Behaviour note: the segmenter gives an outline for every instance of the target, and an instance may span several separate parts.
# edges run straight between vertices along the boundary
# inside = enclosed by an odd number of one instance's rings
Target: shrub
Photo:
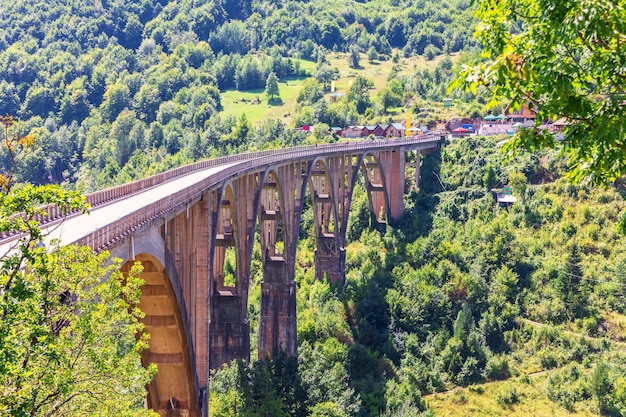
[[[509,387],[507,386],[504,390],[497,393],[496,398],[498,404],[503,407],[507,407],[511,405],[519,402],[520,398],[515,387]]]
[[[501,380],[508,379],[511,375],[511,371],[508,356],[492,356],[488,361],[485,369],[486,377],[490,380]]]

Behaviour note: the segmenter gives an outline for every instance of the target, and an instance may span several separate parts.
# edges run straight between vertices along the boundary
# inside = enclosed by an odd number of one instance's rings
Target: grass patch
[[[263,89],[240,91],[233,89],[226,90],[221,92],[221,101],[223,109],[220,113],[222,117],[232,115],[239,119],[244,112],[249,121],[254,124],[265,119],[278,119],[283,121],[286,125],[291,127],[296,103],[296,98],[307,76],[289,77],[279,80],[280,99],[269,103]],[[334,81],[335,93],[346,93],[357,75],[362,75],[374,81],[374,88],[369,92],[373,100],[378,91],[386,86],[388,77],[395,65],[401,75],[412,75],[416,69],[433,68],[443,59],[444,55],[439,56],[429,61],[420,56],[408,58],[403,58],[396,64],[391,60],[369,62],[362,53],[360,62],[361,68],[355,69],[348,67],[348,53],[332,53],[327,56],[327,60],[331,66],[339,70],[339,78]],[[300,67],[313,77],[317,64],[311,61],[301,60]],[[405,112],[404,107],[389,110],[390,115],[404,116]],[[457,53],[450,56],[453,61],[457,59]],[[326,95],[326,99],[329,100],[330,90]]]
[[[259,89],[247,91],[240,91],[232,89],[226,90],[221,93],[221,101],[223,109],[219,114],[223,117],[232,115],[239,119],[244,112],[248,120],[253,124],[265,119],[281,119],[288,125],[291,123],[292,113],[295,106],[295,100],[305,78],[301,77],[290,77],[279,81],[279,86],[280,98],[272,100],[269,104],[268,98],[265,94],[264,89]]]
[[[244,112],[248,120],[253,124],[266,119],[279,119],[289,126],[291,125],[293,112],[296,104],[296,97],[301,88],[302,84],[309,76],[300,76],[296,77],[286,77],[279,80],[279,89],[280,97],[268,102],[268,98],[265,94],[264,89],[260,89],[245,91],[241,91],[234,89],[225,90],[221,92],[221,102],[223,110],[219,113],[223,117],[232,115],[239,119]],[[316,63],[304,60],[299,60],[300,69],[311,75],[315,72]]]
[[[374,87],[370,92],[373,97],[381,89],[385,87],[389,75],[392,71],[393,67],[397,66],[400,75],[412,75],[416,69],[434,68],[446,55],[441,55],[430,61],[421,56],[416,56],[408,58],[401,58],[397,64],[390,59],[386,61],[379,61],[369,62],[364,54],[361,54],[360,69],[349,68],[348,53],[332,53],[327,56],[327,60],[332,67],[339,69],[339,79],[334,82],[336,92],[341,93],[345,93],[349,88],[353,79],[358,75],[362,75],[374,81]],[[457,59],[458,54],[453,54],[449,56],[453,62]]]
[[[469,389],[456,389],[449,392],[425,396],[426,403],[434,410],[437,416],[450,417],[475,415],[486,416],[518,417],[535,416],[533,417],[550,416],[588,417],[597,415],[585,404],[577,403],[573,413],[553,402],[547,396],[546,389],[548,372],[531,378],[531,384],[518,378],[507,381],[487,383],[473,386]],[[464,401],[459,401],[460,397]]]

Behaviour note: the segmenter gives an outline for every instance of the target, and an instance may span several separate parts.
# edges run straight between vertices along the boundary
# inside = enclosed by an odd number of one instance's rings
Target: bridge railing
[[[176,192],[167,197],[131,213],[104,227],[80,239],[74,243],[91,246],[96,251],[104,250],[129,236],[138,229],[144,227],[185,205],[198,197],[209,188],[239,174],[243,171],[262,166],[267,166],[288,160],[296,160],[322,154],[339,153],[348,151],[381,148],[385,148],[438,142],[441,137],[430,135],[421,135],[416,137],[383,141],[376,141],[366,140],[355,142],[302,146],[285,149],[276,149],[246,154],[239,158],[232,156],[204,161],[163,173],[163,178],[160,183],[207,168],[223,164],[240,161],[241,163],[228,167],[212,175],[208,178],[185,189]],[[154,184],[148,180],[147,184]],[[160,174],[154,177],[161,177]]]
[[[153,187],[200,170],[228,163],[256,158],[260,156],[271,155],[285,151],[282,149],[269,149],[271,150],[258,151],[220,157],[202,161],[157,174],[150,177],[84,195],[91,208],[98,207],[125,198]],[[79,211],[64,210],[55,204],[41,206],[41,212],[33,218],[41,224],[50,224],[61,220],[70,215],[78,213]],[[10,232],[0,232],[0,240],[14,235],[16,233]],[[309,146],[294,147],[297,148],[305,148]]]

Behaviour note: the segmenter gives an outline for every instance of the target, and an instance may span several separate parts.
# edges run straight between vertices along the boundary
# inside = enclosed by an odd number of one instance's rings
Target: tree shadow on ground
[[[268,99],[268,105],[273,106],[280,106],[284,104],[282,98],[278,97],[273,97]]]

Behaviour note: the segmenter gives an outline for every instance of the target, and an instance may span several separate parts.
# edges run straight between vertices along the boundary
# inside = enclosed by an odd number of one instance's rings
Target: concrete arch
[[[378,153],[373,151],[366,151],[359,156],[358,165],[359,165],[365,182],[364,187],[368,195],[368,199],[371,212],[376,219],[380,218],[381,208],[384,208],[386,215],[389,216],[390,210],[389,193],[386,184],[385,172],[381,163],[380,157]],[[357,180],[356,174],[353,179],[353,183],[351,188],[352,193]],[[366,160],[370,157],[373,158],[374,162]],[[375,167],[367,166],[375,162]]]
[[[259,180],[258,191],[254,207],[255,219],[258,218],[261,234],[261,246],[264,257],[272,257],[276,259],[280,258],[284,261],[288,255],[287,232],[285,229],[284,208],[286,207],[284,195],[285,193],[281,184],[282,180],[279,173],[279,168],[275,166],[270,166],[264,171]],[[282,248],[276,246],[278,242],[282,242]],[[281,237],[279,241],[279,234]]]
[[[319,237],[332,235],[337,236],[339,224],[334,192],[332,169],[329,167],[326,159],[322,157],[317,157],[310,163],[306,183],[311,191],[311,196],[314,208],[314,213],[316,225],[316,235]],[[316,183],[315,176],[325,180]],[[316,169],[318,164],[324,167],[322,171]],[[329,230],[332,223],[333,230]]]
[[[149,348],[141,354],[144,367],[154,362],[157,366],[158,372],[148,387],[147,405],[163,416],[167,415],[168,410],[187,410],[190,416],[199,416],[196,382],[185,323],[177,297],[166,268],[157,257],[148,253],[138,253],[133,260],[128,260],[120,270],[127,274],[135,261],[140,261],[144,269],[142,276],[145,282],[143,286],[139,306],[145,314],[143,321],[146,331],[150,336]]]

